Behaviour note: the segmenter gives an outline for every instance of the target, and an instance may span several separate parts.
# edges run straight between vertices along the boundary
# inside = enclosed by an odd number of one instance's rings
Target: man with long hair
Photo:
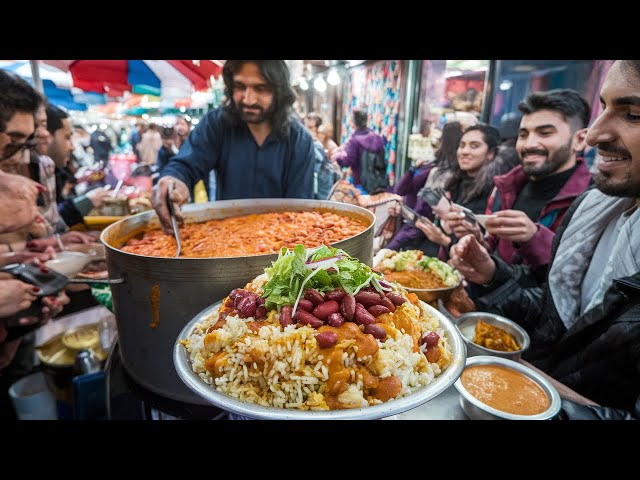
[[[165,233],[173,233],[165,197],[170,183],[174,184],[172,200],[177,206],[188,202],[190,192],[197,181],[208,178],[210,170],[216,171],[216,200],[248,198],[313,198],[313,181],[314,149],[312,137],[302,124],[291,116],[295,93],[290,85],[288,68],[283,60],[228,60],[223,69],[226,99],[221,108],[208,112],[188,137],[178,153],[163,170],[154,192],[153,202]],[[178,220],[182,220],[182,214],[177,210]]]
[[[464,236],[451,250],[451,264],[460,270],[468,281],[484,286],[483,294],[476,302],[478,310],[498,313],[514,320],[527,329],[532,343],[523,357],[581,395],[580,403],[597,403],[611,407],[635,411],[636,417],[640,414],[640,197],[640,61],[625,60],[615,62],[609,71],[601,89],[600,99],[603,110],[588,130],[585,141],[596,149],[602,158],[594,175],[595,189],[588,190],[572,203],[556,233],[552,249],[552,261],[546,277],[527,265],[510,265],[481,246],[474,235]],[[584,407],[581,418],[620,418],[620,412]],[[531,158],[531,167],[542,165],[541,159]]]

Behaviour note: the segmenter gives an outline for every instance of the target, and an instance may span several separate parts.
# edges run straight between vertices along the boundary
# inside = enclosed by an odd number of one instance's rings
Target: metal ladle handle
[[[174,186],[174,182],[170,181],[167,192],[167,200],[168,208],[170,213],[173,231],[177,246],[175,257],[179,257],[181,250],[181,242],[176,218],[175,214],[175,210],[173,202],[171,198]]]

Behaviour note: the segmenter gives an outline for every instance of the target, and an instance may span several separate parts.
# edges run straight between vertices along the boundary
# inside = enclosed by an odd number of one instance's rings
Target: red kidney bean
[[[315,307],[324,301],[324,297],[317,291],[314,289],[310,288],[306,290],[304,294],[304,298],[312,302]]]
[[[381,305],[382,301],[381,296],[377,292],[363,291],[359,291],[355,296],[356,301],[362,304],[363,306],[368,307],[375,305]]]
[[[386,294],[386,296],[395,306],[399,306],[403,304],[406,300],[403,296],[398,293],[395,292],[391,292]]]
[[[267,316],[267,311],[265,306],[263,305],[261,305],[256,308],[255,317],[257,319],[265,319]]]
[[[377,317],[383,314],[390,313],[390,310],[386,307],[382,305],[373,305],[367,309],[369,313],[370,313],[375,317]]]
[[[342,300],[341,305],[341,312],[343,316],[346,321],[353,321],[356,305],[356,301],[354,296],[350,295],[346,295]]]
[[[314,306],[312,302],[306,299],[303,298],[299,300],[298,304],[298,308],[308,312],[310,312],[313,310]]]
[[[362,325],[366,325],[370,324],[375,323],[375,318],[372,314],[368,312],[362,304],[357,303],[355,309],[354,320],[356,324]]]
[[[339,303],[333,300],[329,300],[318,305],[312,312],[314,316],[322,320],[326,320],[329,315],[333,313],[339,313]]]
[[[245,290],[236,288],[237,289],[234,289],[230,292],[229,297],[230,298],[235,301],[237,297],[241,298],[245,296],[244,295]]]
[[[255,299],[250,297],[243,297],[239,302],[237,306],[238,314],[239,318],[245,318],[252,317],[255,315],[257,307]]]
[[[324,322],[308,312],[303,311],[298,309],[294,315],[294,319],[300,324],[304,325],[308,325],[314,328],[318,328],[324,324]]]
[[[326,332],[321,332],[315,335],[315,338],[321,348],[328,348],[332,347],[337,344],[338,339],[338,335],[334,332],[328,331],[324,331]]]
[[[339,313],[333,313],[328,316],[327,320],[327,324],[333,327],[339,327],[343,325],[345,320],[344,319],[343,315]]]
[[[429,348],[437,345],[439,341],[440,337],[436,332],[432,331],[426,334],[422,339],[421,343],[427,344],[426,345],[426,347]]]
[[[382,298],[382,305],[388,308],[390,312],[395,312],[396,308],[395,304],[387,297],[386,296]]]
[[[380,340],[384,340],[385,339],[387,335],[386,330],[382,327],[378,325],[374,324],[369,324],[365,326],[364,331],[365,334],[370,334],[375,338]]]
[[[263,297],[259,296],[257,299],[257,305],[260,306],[265,305],[266,301],[267,300]]]
[[[280,324],[284,327],[285,327],[292,324],[293,322],[291,314],[292,312],[292,306],[290,305],[285,305],[281,307],[280,316]]]
[[[347,295],[346,291],[342,288],[338,288],[338,289],[325,293],[325,297],[324,295],[325,300],[333,300],[338,302],[343,299],[345,295]]]

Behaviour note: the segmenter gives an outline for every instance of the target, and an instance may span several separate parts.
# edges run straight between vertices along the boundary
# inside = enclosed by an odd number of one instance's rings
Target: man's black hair
[[[547,91],[530,93],[517,107],[524,114],[530,114],[542,110],[549,110],[558,112],[563,115],[564,119],[571,124],[572,132],[588,127],[591,111],[590,106],[578,92],[572,89],[556,89]]]
[[[366,110],[362,109],[357,109],[353,111],[353,120],[356,127],[356,129],[366,128],[367,126],[367,118],[368,116]]]
[[[0,132],[4,132],[8,121],[18,112],[33,114],[35,123],[35,115],[43,100],[42,96],[27,82],[15,74],[4,70],[0,70]]]
[[[47,117],[47,129],[53,136],[59,129],[63,128],[62,120],[69,117],[68,113],[58,107],[54,105],[48,105],[46,109]]]

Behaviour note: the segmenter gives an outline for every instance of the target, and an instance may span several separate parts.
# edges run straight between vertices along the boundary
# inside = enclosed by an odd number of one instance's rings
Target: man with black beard
[[[479,311],[490,311],[509,317],[527,329],[531,339],[530,347],[523,357],[582,396],[578,398],[570,392],[563,394],[581,403],[594,403],[631,411],[640,417],[640,170],[640,60],[622,60],[612,65],[601,88],[600,99],[603,110],[588,130],[586,142],[597,149],[602,159],[597,165],[594,181],[597,188],[586,192],[573,202],[557,230],[552,250],[552,261],[548,274],[524,265],[508,265],[495,255],[489,255],[472,234],[464,237],[451,249],[451,264],[460,270],[467,280],[483,286],[483,294],[476,303]],[[623,412],[589,406],[583,407],[564,401],[565,412],[574,418],[620,418],[630,416]]]
[[[551,246],[556,230],[572,201],[585,191],[591,182],[591,176],[582,156],[585,145],[586,128],[590,117],[590,109],[586,101],[574,90],[563,89],[531,93],[518,107],[523,114],[520,124],[516,146],[521,164],[506,174],[495,178],[495,188],[487,204],[487,213],[494,214],[486,220],[487,235],[484,239],[478,226],[473,227],[462,219],[449,223],[459,238],[470,232],[491,252],[496,252],[506,263],[517,264],[522,263],[534,266],[543,266],[549,263]]]
[[[174,184],[172,200],[177,206],[186,203],[195,184],[201,179],[207,179],[211,170],[216,172],[216,200],[251,198],[313,198],[314,145],[311,135],[292,114],[292,106],[296,97],[289,81],[289,72],[284,60],[228,60],[223,69],[226,99],[223,107],[207,113],[187,138],[177,155],[173,157],[164,169],[154,190],[153,203],[164,231],[170,234],[172,230],[166,199],[169,183]],[[177,216],[180,222],[183,216],[178,208]]]

